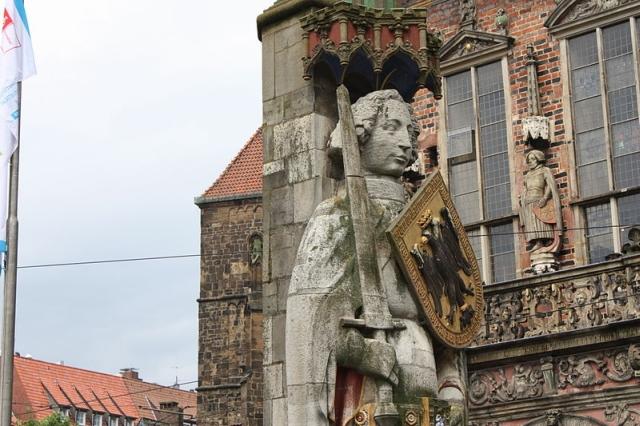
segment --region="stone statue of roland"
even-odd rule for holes
[[[453,404],[450,425],[463,424],[465,391],[459,353],[436,345],[424,327],[419,309],[395,260],[384,232],[405,204],[405,191],[400,179],[406,167],[416,159],[416,142],[419,130],[411,108],[394,89],[370,93],[353,104],[352,111],[360,152],[361,167],[369,197],[371,238],[375,243],[375,261],[384,290],[385,299],[396,327],[385,331],[383,340],[374,339],[368,330],[345,326],[345,320],[356,320],[362,316],[362,298],[355,257],[353,228],[346,194],[340,194],[319,204],[309,222],[299,247],[291,279],[287,302],[286,341],[286,374],[289,426],[373,425],[357,418],[360,406],[377,402],[376,388],[383,384],[389,385],[403,425],[412,413],[405,408],[420,404],[420,398],[430,397],[444,399]],[[339,161],[342,145],[339,122],[329,141],[330,157]]]

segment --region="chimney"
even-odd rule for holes
[[[169,426],[182,426],[184,417],[183,414],[183,409],[179,407],[178,402],[174,401],[166,401],[164,402],[160,402],[160,410],[157,410],[156,416],[158,423],[163,424]]]
[[[140,380],[138,370],[135,368],[124,368],[120,370],[121,377],[129,379],[142,381]]]

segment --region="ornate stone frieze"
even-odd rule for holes
[[[496,34],[481,32],[467,29],[461,31],[443,45],[440,51],[442,61],[446,61],[451,60],[487,50],[495,48],[503,48],[506,50],[513,43],[514,39],[506,35],[500,34]]]
[[[603,272],[583,278],[530,286],[520,290],[503,290],[485,288],[485,323],[475,341],[477,346],[557,333],[568,332],[614,323],[620,321],[640,318],[640,266],[634,265],[621,270]]]
[[[469,379],[469,400],[473,406],[485,406],[497,403],[503,403],[552,395],[572,394],[578,390],[614,387],[620,385],[630,385],[638,382],[640,354],[640,345],[632,344],[627,346],[595,352],[554,358],[546,357],[537,362],[532,362],[473,372]]]
[[[544,376],[540,366],[535,364],[517,364],[511,367],[475,372],[471,376],[469,380],[469,400],[471,405],[480,406],[491,404],[509,402],[539,397],[543,395],[544,383]]]
[[[571,36],[582,32],[587,28],[592,29],[596,26],[609,24],[618,20],[633,16],[637,16],[640,6],[636,0],[564,0],[559,2],[557,7],[549,16],[544,24],[552,33],[561,37]]]
[[[632,1],[633,0],[587,0],[578,2],[566,13],[565,21],[569,21],[581,19],[593,15],[610,10]]]

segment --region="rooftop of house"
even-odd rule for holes
[[[121,376],[97,372],[15,355],[14,360],[14,384],[13,413],[18,420],[25,421],[29,419],[42,419],[52,414],[55,408],[70,408],[132,419],[145,419],[156,420],[161,410],[160,403],[177,402],[178,406],[183,409],[185,421],[195,421],[197,393],[141,381],[134,370],[126,369]]]
[[[260,196],[262,192],[263,149],[262,128],[259,128],[251,137],[240,151],[218,178],[197,200],[196,203],[203,202],[239,198],[245,198],[251,196]]]

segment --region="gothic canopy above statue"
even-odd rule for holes
[[[311,13],[301,20],[305,39],[308,43],[307,55],[304,59],[304,79],[310,79],[321,64],[330,71],[337,83],[345,84],[355,99],[375,90],[386,89],[396,89],[406,101],[411,101],[416,91],[423,87],[429,88],[437,99],[441,98],[441,81],[439,67],[438,51],[442,43],[440,39],[427,30],[426,20],[427,12],[423,9],[400,9],[382,10],[344,2],[338,3]]]

